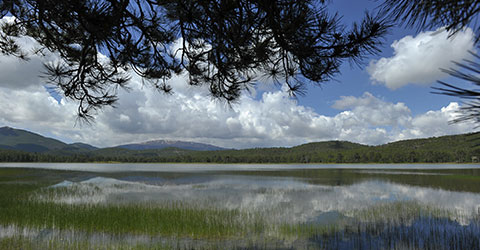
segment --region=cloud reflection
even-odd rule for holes
[[[156,181],[151,179],[146,183],[140,179],[136,181],[132,178],[126,178],[130,181],[109,178],[97,177],[80,182],[73,182],[65,181],[51,187],[70,188],[76,192],[57,192],[57,196],[53,200],[57,202],[74,204],[81,203],[122,203],[143,202],[154,203],[183,202],[197,206],[209,206],[217,208],[236,209],[248,212],[260,213],[273,222],[297,223],[315,221],[326,213],[335,212],[346,215],[350,214],[354,210],[368,209],[375,206],[398,202],[414,202],[422,205],[451,211],[453,219],[465,224],[472,218],[478,215],[480,207],[480,194],[465,192],[446,191],[446,190],[405,185],[382,181],[367,181],[351,185],[341,186],[314,185],[295,178],[237,176],[225,175],[208,178],[182,178],[171,180],[160,178]]]

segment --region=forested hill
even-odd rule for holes
[[[467,134],[400,141],[378,146],[370,146],[343,141],[333,141],[310,143],[288,148],[257,148],[237,150],[196,151],[171,147],[160,149],[133,150],[119,147],[98,149],[84,144],[81,149],[76,151],[61,149],[42,152],[27,152],[12,148],[0,149],[0,161],[7,162],[182,162],[189,163],[193,162],[204,163],[419,163],[423,162],[428,163],[452,162],[467,163],[477,160],[480,156],[480,133]]]
[[[0,149],[18,150],[19,151],[34,153],[54,152],[60,151],[69,152],[73,154],[78,153],[85,152],[98,149],[88,144],[80,143],[67,144],[61,141],[43,136],[29,131],[7,127],[0,127]]]
[[[174,147],[184,149],[200,151],[207,151],[224,150],[224,148],[219,147],[212,145],[202,143],[188,142],[181,141],[163,140],[156,140],[152,141],[149,141],[141,143],[137,143],[120,145],[116,147],[134,150],[160,149],[171,147]]]
[[[0,130],[0,148],[7,149],[17,150],[31,152],[43,152],[55,149],[60,149],[66,147],[68,145],[60,141],[42,136],[25,130],[15,129],[8,127],[2,127]]]
[[[188,154],[184,156],[178,156],[181,161],[194,162],[247,163],[419,163],[423,162],[428,163],[452,162],[467,163],[480,159],[480,133],[468,134],[419,139],[400,141],[378,146],[370,146],[343,141],[334,141],[310,143],[290,148],[262,148],[239,150],[232,150],[213,152]]]

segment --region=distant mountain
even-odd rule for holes
[[[8,149],[25,151],[30,152],[45,152],[50,150],[61,149],[69,146],[68,145],[58,140],[41,136],[37,134],[24,130],[16,129],[8,127],[2,127],[0,130],[0,148]]]
[[[194,151],[183,149],[178,148],[170,147],[159,149],[153,149],[135,150],[117,147],[113,147],[109,148],[104,148],[88,152],[90,156],[110,159],[116,161],[126,159],[131,159],[129,160],[138,159],[147,159],[155,161],[160,157],[166,158],[184,155],[194,152],[205,152],[203,151]],[[205,151],[208,152],[214,152],[212,151]]]
[[[315,142],[304,144],[290,148],[295,151],[312,152],[323,152],[335,150],[338,151],[342,150],[346,150],[361,149],[371,147],[369,146],[357,143],[354,143],[346,141],[326,141],[322,142]]]
[[[65,143],[61,141],[43,136],[29,131],[7,127],[0,127],[0,149],[16,150],[34,153],[52,153],[60,155],[69,155],[79,153],[85,153],[97,151],[97,155],[102,152],[114,152],[117,148],[132,150],[155,150],[171,148],[176,148],[184,150],[203,151],[210,151],[225,150],[223,148],[212,145],[200,143],[168,140],[158,140],[139,143],[121,145],[107,150],[103,150],[85,143],[78,142],[70,144]]]
[[[465,134],[399,141],[377,146],[371,146],[345,141],[329,141],[309,143],[293,147],[252,148],[239,150],[233,149],[225,149],[211,145],[191,142],[159,140],[133,144],[128,144],[107,148],[98,148],[80,142],[68,144],[27,131],[3,126],[0,130],[0,162],[33,162],[37,161],[50,162],[171,162],[205,163],[443,163],[465,163],[478,162],[480,158],[480,133]]]
[[[188,150],[201,151],[210,151],[225,150],[224,148],[218,147],[213,145],[200,143],[180,141],[170,140],[152,140],[154,141],[149,141],[141,143],[137,143],[120,145],[116,147],[133,150],[144,150],[157,149],[172,148],[176,148]]]
[[[90,145],[81,143],[67,144],[58,140],[42,136],[41,135],[24,130],[11,128],[12,127],[0,127],[0,148],[4,149],[17,150],[35,153],[42,153],[50,151],[59,151],[74,152],[74,153],[87,150],[92,150],[97,148]]]
[[[73,143],[69,144],[69,146],[81,149],[91,150],[95,150],[98,149],[98,148],[88,144],[77,142],[75,143]]]

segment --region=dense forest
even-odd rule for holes
[[[0,149],[0,162],[137,162],[182,163],[448,163],[466,163],[477,162],[480,155],[480,133],[471,134],[448,136],[400,141],[377,146],[370,146],[342,141],[334,141],[310,143],[290,148],[258,148],[238,150],[197,151],[174,148],[169,148],[153,150],[132,150],[121,148],[109,148],[79,151],[57,150],[40,153],[35,153],[6,149]]]

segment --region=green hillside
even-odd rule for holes
[[[8,149],[25,151],[30,152],[45,152],[51,150],[61,149],[67,147],[68,145],[60,141],[53,139],[41,136],[37,134],[27,131],[18,129],[14,129],[9,127],[2,127],[0,130],[0,148]]]
[[[471,162],[473,157],[480,157],[480,133],[472,133],[470,134],[466,134],[450,136],[435,137],[424,139],[416,139],[399,141],[375,147],[377,152],[387,155],[393,155],[398,163],[406,161],[411,162],[446,162],[454,160],[456,162]]]
[[[78,142],[76,143],[69,144],[69,146],[74,148],[81,149],[90,150],[94,150],[98,149],[98,148],[88,144]]]
[[[67,144],[58,140],[42,136],[41,135],[24,130],[7,127],[2,127],[0,130],[0,149],[4,149],[15,150],[33,153],[53,153],[59,155],[72,155],[80,153],[85,153],[97,149],[96,147],[83,143],[79,143]]]
[[[170,148],[157,149],[139,150],[134,150],[117,147],[111,148],[105,148],[96,150],[89,153],[93,156],[99,157],[103,156],[108,157],[137,157],[142,158],[163,157],[167,157],[177,155],[182,155],[192,152],[189,150],[174,148],[170,147]]]
[[[292,147],[293,152],[294,151],[301,151],[303,152],[308,151],[323,152],[335,150],[347,150],[362,149],[369,148],[369,146],[363,145],[362,144],[354,143],[346,141],[327,141],[325,142],[318,142],[303,144],[298,146]]]
[[[480,159],[480,133],[447,136],[399,141],[377,146],[370,146],[344,141],[333,141],[309,143],[289,148],[282,147],[274,148],[257,148],[238,150],[197,151],[170,147],[161,149],[135,150],[117,147],[99,149],[84,143],[67,144],[26,131],[4,127],[0,129],[0,161],[7,162],[21,161],[26,162],[154,162],[215,163],[349,163],[440,163],[447,162],[468,163]]]
[[[394,142],[379,146],[379,148],[390,149],[415,150],[419,150],[423,151],[428,150],[443,150],[460,149],[467,150],[471,148],[476,147],[480,145],[480,133],[470,133],[472,134],[467,134],[448,136],[436,137],[421,139],[417,139],[405,140]]]

